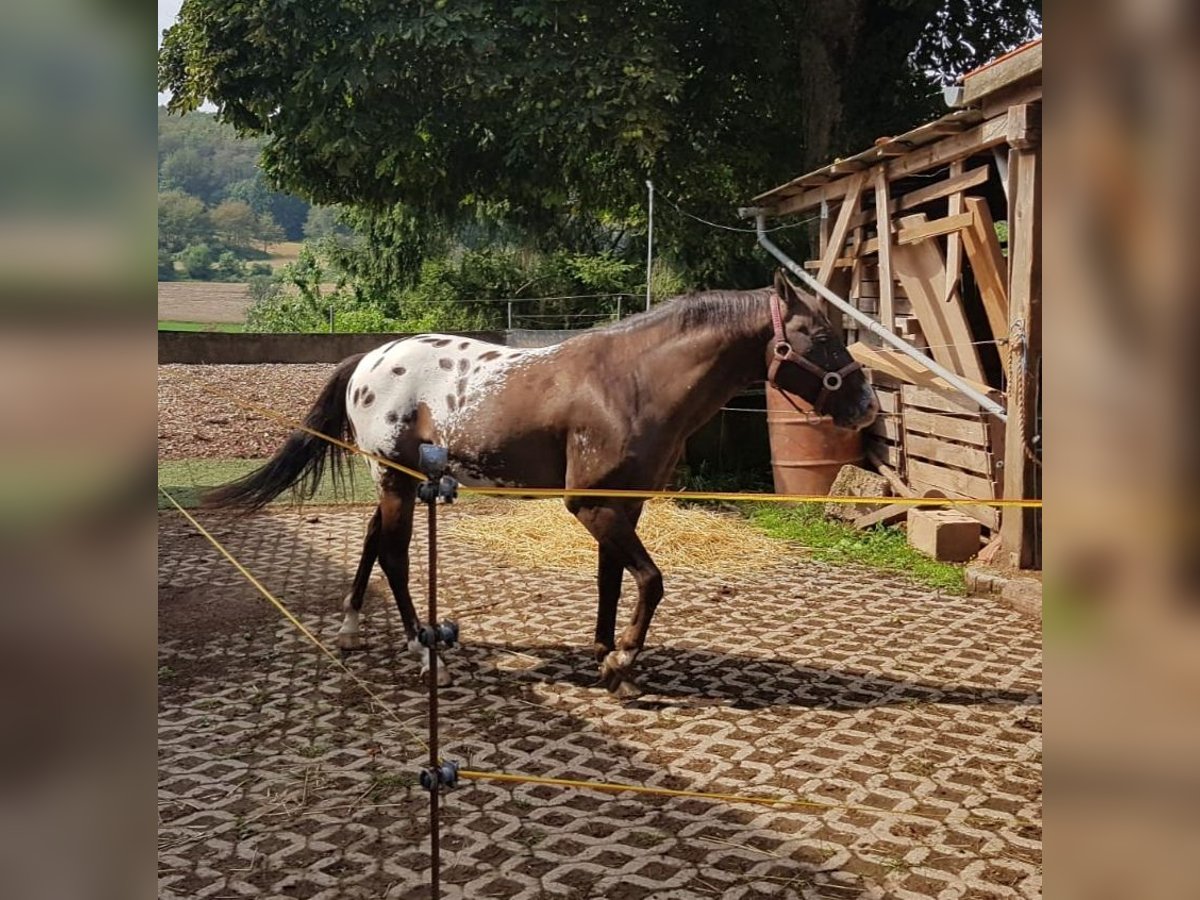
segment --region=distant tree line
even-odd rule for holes
[[[338,0],[183,0],[177,24],[164,33],[157,86],[171,94],[170,110],[184,115],[169,167],[160,159],[160,184],[200,199],[212,217],[223,202],[242,200],[292,235],[310,215],[285,215],[286,190],[338,213],[322,213],[351,232],[322,238],[299,282],[309,283],[317,268],[350,310],[391,319],[419,296],[423,307],[476,304],[518,287],[534,297],[556,285],[587,294],[583,269],[619,271],[622,291],[645,293],[643,260],[648,226],[645,180],[652,179],[664,201],[655,211],[655,277],[680,288],[749,287],[767,283],[769,263],[750,235],[713,227],[702,220],[733,225],[735,208],[768,187],[944,113],[940,84],[1041,33],[1041,0],[632,0],[615,4],[598,0],[478,0],[368,4]],[[199,137],[219,127],[212,117],[194,113],[206,102],[217,107],[217,118],[253,140],[241,146]],[[805,258],[816,228],[780,232],[776,241],[796,258]],[[573,274],[558,264],[567,258],[578,264]]]
[[[337,209],[312,206],[301,198],[272,188],[259,165],[262,141],[256,138],[238,138],[233,128],[218,121],[215,115],[201,112],[184,117],[170,115],[160,107],[158,121],[158,279],[171,280],[182,276],[199,280],[239,281],[257,275],[271,274],[268,265],[252,262],[265,256],[271,243],[325,237],[343,229],[337,222]]]

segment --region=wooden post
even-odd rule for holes
[[[962,240],[957,232],[952,232],[947,237],[947,262],[945,286],[942,302],[950,303],[954,297],[962,269]],[[963,212],[963,192],[956,192],[950,195],[948,202],[948,216],[952,217]],[[953,161],[950,165],[949,172],[951,178],[962,176],[965,165],[961,159]]]
[[[1012,116],[1023,127],[1009,156],[1010,200],[1009,227],[1009,321],[1011,337],[1004,461],[1004,497],[1014,499],[1032,498],[1037,469],[1025,454],[1036,421],[1036,394],[1037,362],[1042,352],[1041,314],[1041,178],[1040,151],[1024,116]],[[1001,526],[1002,551],[1008,563],[1015,567],[1030,567],[1039,557],[1034,526],[1037,510],[1004,509]]]
[[[876,168],[874,177],[879,265],[879,319],[882,326],[894,333],[895,327],[894,294],[894,277],[892,267],[892,232],[890,208],[890,194],[885,167],[881,165]]]
[[[849,189],[843,202],[832,230],[829,243],[822,258],[817,278],[823,285],[828,285],[834,270],[835,263],[841,252],[846,240],[852,215],[857,212],[863,184],[865,180],[865,171],[848,176]]]

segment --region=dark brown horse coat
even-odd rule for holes
[[[813,401],[822,396],[822,372],[844,372],[839,389],[824,392],[825,409],[842,427],[861,428],[873,421],[878,408],[873,392],[814,299],[777,276],[775,288],[781,323],[772,325],[771,290],[709,292],[674,300],[612,326],[593,330],[546,349],[518,350],[447,335],[429,335],[393,342],[340,365],[310,413],[307,425],[326,434],[349,434],[361,449],[415,468],[421,443],[434,443],[448,448],[452,473],[465,484],[558,488],[659,489],[666,486],[687,438],[747,384],[765,379],[771,360],[793,354],[774,369],[778,386]],[[597,541],[599,605],[594,647],[605,685],[624,694],[633,693],[632,668],[663,592],[661,574],[636,534],[641,501],[574,497],[566,505]],[[360,612],[367,582],[376,557],[389,580],[411,642],[418,622],[408,588],[408,559],[415,495],[412,479],[372,462],[381,502],[370,524],[354,586],[345,601],[346,618],[338,639],[344,649],[359,647]],[[213,502],[259,506],[300,480],[318,480],[327,458],[337,459],[338,447],[298,431],[264,468],[214,493]],[[632,620],[617,639],[615,621],[624,569],[636,578],[639,594]]]

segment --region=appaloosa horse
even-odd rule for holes
[[[765,379],[815,404],[841,427],[860,429],[871,423],[879,409],[874,393],[816,300],[777,274],[774,289],[708,292],[679,298],[611,326],[594,329],[545,349],[519,350],[459,337],[433,334],[396,341],[340,363],[308,414],[306,426],[327,435],[350,438],[363,450],[414,468],[421,443],[446,446],[453,474],[465,485],[649,490],[665,488],[688,437],[748,384]],[[598,602],[594,650],[604,685],[624,697],[636,693],[631,672],[663,593],[662,575],[636,533],[642,500],[570,497],[565,505],[598,542]],[[424,653],[414,639],[419,623],[409,591],[409,551],[417,485],[408,475],[371,462],[380,500],[368,529],[337,643],[345,650],[360,648],[360,613],[370,574],[377,557],[396,599],[412,649]],[[328,463],[341,465],[345,449],[297,430],[263,468],[208,495],[209,504],[258,508],[299,482],[312,491]],[[633,574],[639,593],[632,620],[616,639],[615,625],[624,569]]]

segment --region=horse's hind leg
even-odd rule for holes
[[[337,646],[344,651],[358,650],[363,647],[359,629],[361,611],[372,569],[377,558],[381,519],[381,510],[377,507],[368,525],[361,556],[351,590],[343,601],[344,619],[336,639]]]
[[[379,548],[379,560],[394,595],[410,647],[422,660],[422,678],[429,672],[428,650],[417,643],[417,630],[420,624],[409,588],[410,562],[410,546],[413,530],[416,484],[411,479],[405,478],[383,493],[380,504],[382,515]],[[438,684],[448,685],[451,681],[449,670],[444,664],[438,664]]]

